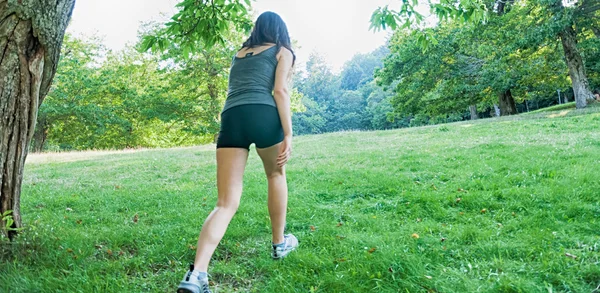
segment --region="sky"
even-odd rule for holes
[[[296,52],[300,66],[305,63],[312,52],[316,52],[322,55],[335,72],[341,70],[345,62],[351,59],[356,53],[368,53],[385,44],[390,32],[377,32],[369,31],[369,22],[372,12],[381,6],[388,5],[392,8],[399,6],[399,0],[258,0],[252,3],[257,16],[264,11],[272,11],[280,14],[287,24],[291,38],[297,41],[300,47]],[[101,37],[108,48],[115,50],[120,50],[128,44],[134,44],[137,40],[137,33],[141,23],[149,21],[165,21],[175,13],[175,5],[179,0],[78,0],[76,4],[68,31],[78,36],[90,36],[95,35]]]

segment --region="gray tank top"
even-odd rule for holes
[[[222,112],[237,106],[251,104],[262,104],[277,107],[273,95],[276,68],[278,63],[277,57],[278,51],[278,46],[274,46],[259,53],[245,57],[239,58],[234,55],[230,72],[227,98]]]

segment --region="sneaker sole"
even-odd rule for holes
[[[281,256],[277,257],[276,257],[272,255],[272,259],[277,260],[279,260],[284,258],[288,255],[297,248],[295,247],[291,249],[287,252],[287,253]]]
[[[195,293],[200,291],[199,289],[192,285],[192,286],[185,284],[180,284],[180,285],[176,292],[179,293]]]

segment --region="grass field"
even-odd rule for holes
[[[266,184],[259,158],[252,152],[246,172],[242,204],[212,262],[210,274],[217,292],[600,292],[600,107],[580,112],[574,110],[380,132],[352,132],[300,137],[295,139],[294,157],[288,168],[290,194],[288,230],[300,238],[300,248],[283,261],[271,261],[269,254],[270,229],[266,201]],[[30,155],[23,185],[22,212],[27,228],[15,244],[0,238],[0,292],[173,292],[192,258],[199,228],[216,201],[214,146],[121,152]]]
[[[552,106],[543,108],[533,111],[526,113],[529,114],[535,114],[539,113],[556,111],[563,110],[575,110],[576,108],[576,103],[574,102],[568,102],[570,103],[566,103]]]

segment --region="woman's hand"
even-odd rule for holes
[[[287,163],[291,156],[292,146],[292,136],[286,136],[281,144],[280,149],[280,153],[277,160],[277,163],[279,167],[283,167]]]

